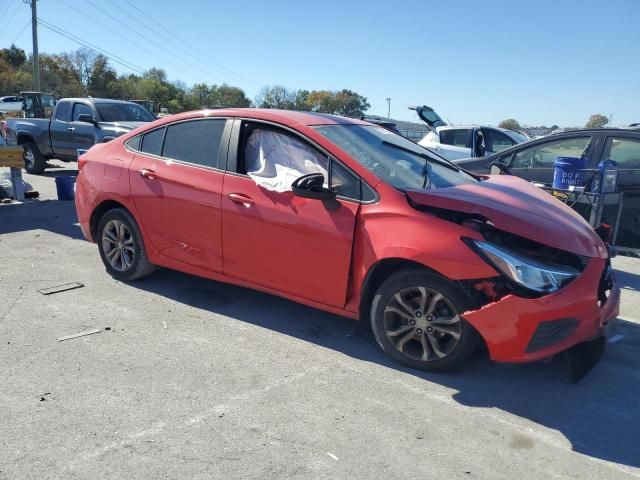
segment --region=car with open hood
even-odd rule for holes
[[[518,144],[528,141],[529,137],[525,134],[498,127],[471,125],[447,125],[433,109],[427,106],[418,106],[409,108],[414,110],[429,129],[427,133],[418,143],[422,146],[432,150],[450,161],[472,158],[482,158]]]
[[[519,177],[473,175],[397,134],[365,121],[312,113],[257,109],[223,109],[192,112],[168,117],[94,148],[80,157],[75,201],[80,225],[86,238],[96,243],[107,272],[119,280],[134,281],[152,273],[156,265],[259,290],[370,324],[380,347],[399,362],[428,371],[458,367],[483,342],[495,361],[522,362],[545,358],[599,336],[618,312],[619,291],[613,282],[607,246],[579,214]]]

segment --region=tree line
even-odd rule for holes
[[[337,91],[325,90],[299,90],[278,86],[264,87],[252,102],[241,88],[224,84],[197,83],[190,87],[181,81],[169,81],[166,72],[160,68],[152,68],[140,74],[118,74],[105,56],[84,48],[73,52],[54,54],[39,54],[41,91],[61,97],[83,97],[150,100],[167,109],[169,113],[173,113],[204,108],[227,107],[246,107],[275,108],[335,114],[352,117],[361,117],[370,107],[366,97],[347,89]],[[0,50],[0,95],[9,95],[33,89],[33,65],[31,56],[27,56],[24,50],[13,45]]]

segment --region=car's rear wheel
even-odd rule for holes
[[[152,273],[156,268],[149,262],[141,232],[134,218],[126,210],[118,208],[107,211],[100,220],[97,232],[97,242],[102,260],[108,272],[114,277],[120,280],[132,281],[146,276]]]
[[[376,340],[382,349],[389,355],[405,365],[429,371],[440,371],[459,367],[472,354],[478,343],[479,337],[476,331],[459,315],[468,309],[466,297],[454,284],[439,275],[424,271],[403,271],[392,275],[379,287],[374,297],[371,308],[371,323]]]
[[[27,142],[22,145],[24,151],[23,156],[25,164],[25,169],[28,173],[33,174],[40,174],[44,172],[46,167],[46,157],[43,156],[34,142]]]

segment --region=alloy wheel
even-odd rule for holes
[[[28,171],[29,170],[33,169],[35,164],[35,156],[31,149],[30,148],[26,148],[23,155],[25,163],[25,167]]]
[[[390,341],[400,353],[415,360],[428,362],[442,359],[446,357],[455,349],[459,342],[462,334],[462,322],[456,308],[444,295],[437,291],[426,287],[417,286],[402,289],[390,298],[384,310],[383,319],[383,330]]]
[[[104,227],[102,235],[102,246],[105,257],[111,266],[115,269],[122,272],[128,270],[133,264],[135,257],[135,248],[134,239],[127,225],[121,221],[117,220],[110,220]]]

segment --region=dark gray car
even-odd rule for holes
[[[595,170],[601,160],[614,160],[619,170],[618,183],[619,191],[624,192],[622,218],[617,240],[618,245],[636,249],[640,248],[640,130],[625,128],[603,128],[574,130],[550,135],[511,147],[491,156],[480,159],[467,159],[453,162],[466,169],[478,173],[489,173],[493,163],[501,165],[510,174],[532,181],[552,185],[554,172],[554,162],[558,156],[582,157],[587,160],[586,168]],[[614,223],[614,213],[605,210],[605,222]]]
[[[73,161],[77,159],[77,151],[88,149],[95,144],[108,141],[144,124],[155,120],[155,116],[143,107],[132,102],[106,99],[88,98],[68,98],[57,101],[51,120],[38,118],[16,119],[8,119],[8,135],[9,141],[23,146],[25,151],[25,167],[28,172],[38,174],[45,170],[47,158],[54,158],[66,161]]]

